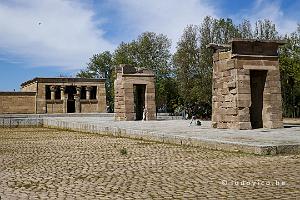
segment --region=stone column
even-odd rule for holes
[[[60,86],[61,98],[61,100],[64,100],[65,98],[65,92],[66,86]]]
[[[51,95],[51,99],[52,101],[55,100],[55,93],[56,87],[54,86],[50,86]]]
[[[76,95],[74,96],[75,100],[75,111],[76,113],[80,113],[81,111],[80,112],[81,108],[80,102],[81,92],[81,86],[76,86]]]
[[[61,95],[61,99],[63,102],[63,113],[66,113],[67,111],[67,104],[66,100],[65,93],[66,86],[61,86],[60,89]]]
[[[80,99],[81,94],[80,96],[81,92],[81,86],[76,86],[76,95],[79,96]]]
[[[90,100],[92,87],[91,86],[87,86],[86,89],[86,99],[89,100]]]
[[[75,111],[76,113],[80,113],[80,109],[81,111],[80,106],[81,108],[80,103],[80,96],[78,96],[77,93],[74,97],[75,101]]]
[[[64,98],[65,99],[64,102],[64,109],[65,113],[68,113],[67,107],[68,101],[68,95],[69,94],[65,93]]]

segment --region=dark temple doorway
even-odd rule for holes
[[[75,100],[74,96],[76,93],[76,87],[74,86],[67,86],[66,89],[66,91],[65,91],[68,96],[67,105],[67,113],[75,113]]]
[[[136,114],[136,120],[142,120],[143,118],[143,112],[145,104],[145,95],[146,85],[142,84],[137,84],[133,86],[134,90],[134,110]]]
[[[262,109],[263,111],[263,96],[266,79],[267,75],[267,71],[265,70],[250,70],[250,76],[251,96],[251,100],[250,115],[251,125],[253,129],[262,128],[263,128]]]

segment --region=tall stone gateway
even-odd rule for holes
[[[212,124],[213,128],[236,129],[275,128],[283,128],[282,109],[282,102],[280,76],[278,57],[278,46],[284,44],[284,41],[272,40],[263,40],[235,39],[228,45],[222,45],[211,44],[207,46],[214,49],[213,59],[213,83],[212,106]]]
[[[155,77],[153,72],[149,70],[138,70],[132,66],[126,65],[121,65],[116,68],[116,72],[117,76],[114,83],[115,91],[115,106],[114,104],[115,118],[117,120],[142,120],[144,111],[146,110],[146,120],[156,120],[155,90]]]

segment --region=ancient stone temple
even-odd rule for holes
[[[213,80],[212,115],[212,125],[214,128],[245,129],[268,128],[283,128],[281,90],[280,75],[278,57],[278,46],[284,44],[284,41],[266,40],[255,40],[233,39],[229,45],[219,45],[211,44],[207,46],[214,49],[213,60]]]
[[[21,84],[21,92],[0,92],[0,103],[2,106],[0,109],[0,113],[21,114],[26,114],[35,113],[39,114],[48,113],[85,113],[106,112],[106,102],[105,79],[70,78],[35,78]]]
[[[121,65],[116,68],[116,73],[117,75],[114,86],[115,86],[115,106],[114,104],[115,118],[117,120],[142,120],[143,118],[144,108],[146,108],[146,120],[156,120],[155,90],[155,77],[152,71],[148,70],[139,70],[131,66],[127,65]]]

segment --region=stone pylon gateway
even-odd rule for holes
[[[155,90],[155,78],[154,73],[150,70],[139,70],[129,65],[121,65],[116,67],[116,73],[117,77],[114,83],[115,91],[115,105],[114,103],[115,119],[118,120],[123,120],[127,121],[132,120],[142,120],[144,116],[143,115],[146,107],[146,120],[155,120],[156,118]]]
[[[207,46],[214,50],[213,59],[213,83],[212,106],[212,124],[213,128],[236,129],[274,128],[283,128],[282,109],[282,102],[280,76],[278,57],[278,46],[284,44],[284,41],[274,40],[260,40],[238,39],[233,39],[229,45],[221,45],[211,44]]]

